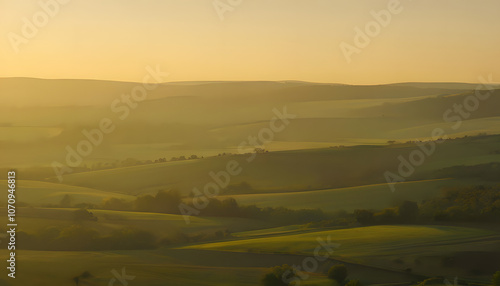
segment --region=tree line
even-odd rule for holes
[[[226,198],[222,199],[216,198],[210,198],[206,208],[201,210],[199,216],[228,217],[233,217],[268,220],[278,223],[304,223],[323,220],[329,217],[322,210],[316,209],[304,209],[294,210],[283,207],[267,207],[261,208],[254,205],[239,205],[234,198]],[[102,205],[102,209],[114,210],[150,212],[172,214],[181,214],[179,207],[183,200],[179,193],[173,190],[167,191],[162,190],[153,195],[145,195],[137,197],[134,201],[127,201],[116,198],[111,198],[105,199]],[[192,200],[183,203],[190,207],[195,208],[192,204]]]
[[[405,201],[400,206],[391,208],[386,208],[381,211],[376,211],[364,209],[355,210],[354,214],[356,221],[364,225],[377,224],[418,223],[437,221],[464,222],[491,222],[496,223],[500,222],[500,185],[492,186],[486,186],[481,185],[477,186],[444,188],[441,196],[423,201],[419,204],[415,202]]]

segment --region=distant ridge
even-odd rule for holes
[[[173,81],[161,82],[162,85],[192,85],[236,83],[242,84],[261,83],[294,84],[307,85],[321,85],[344,86],[408,86],[422,88],[433,88],[456,89],[467,89],[474,88],[482,83],[458,82],[403,82],[391,83],[369,84],[354,84],[330,82],[316,82],[296,80],[219,80],[208,80],[206,81]],[[51,81],[74,81],[97,82],[131,83],[137,84],[141,82],[133,81],[100,79],[83,79],[61,78],[54,79],[48,78],[26,77],[0,77],[0,81],[11,80],[28,80]],[[500,83],[493,83],[492,85],[500,87]]]

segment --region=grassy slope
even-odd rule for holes
[[[231,184],[246,181],[256,189],[274,189],[287,191],[322,189],[373,184],[386,182],[384,175],[385,171],[397,172],[399,164],[399,155],[407,158],[412,151],[420,148],[413,144],[398,144],[387,146],[356,146],[352,147],[273,152],[256,156],[255,160],[249,163],[246,159],[250,155],[240,155],[217,157],[179,162],[173,162],[65,175],[64,184],[82,186],[126,194],[135,195],[141,193],[154,192],[162,188],[176,188],[186,193],[191,191],[193,187],[201,188],[212,180],[208,172],[218,172],[225,169],[228,161],[237,160],[243,169],[240,175],[231,178]],[[437,169],[458,165],[469,165],[500,161],[500,154],[491,154],[500,149],[500,136],[479,137],[448,141],[438,145],[435,152],[430,156],[425,158],[424,164],[416,168],[415,178],[431,179]]]
[[[463,227],[441,226],[374,226],[356,228],[303,233],[223,242],[208,243],[185,247],[185,249],[199,249],[217,251],[269,253],[299,253],[311,256],[318,245],[317,238],[325,240],[330,236],[331,242],[339,245],[333,254],[332,258],[389,269],[401,270],[412,268],[415,273],[431,276],[453,275],[458,272],[462,273],[460,278],[469,277],[487,279],[500,265],[497,259],[500,255],[500,236],[498,232],[494,231]],[[448,265],[444,264],[445,257],[455,260],[456,264]],[[478,273],[473,273],[470,269],[479,269]]]
[[[268,194],[246,194],[230,196],[237,200],[241,205],[249,205],[254,204],[260,207],[272,207],[285,206],[292,209],[309,208],[317,208],[327,211],[337,211],[339,210],[352,211],[356,209],[381,209],[391,206],[397,205],[405,200],[420,201],[441,195],[441,189],[446,186],[470,185],[480,183],[480,180],[446,179],[437,179],[435,180],[415,181],[399,183],[395,185],[396,190],[393,194],[386,184],[382,184],[323,190],[303,192],[282,193]]]
[[[332,243],[340,244],[336,252],[335,256],[355,258],[376,255],[394,253],[400,253],[401,249],[413,247],[417,245],[422,245],[442,241],[468,239],[493,234],[494,232],[469,228],[437,226],[371,226],[367,227],[314,232],[310,233],[286,235],[275,237],[264,238],[246,239],[234,241],[209,243],[185,247],[189,249],[197,249],[218,250],[242,252],[252,251],[256,252],[285,253],[299,253],[312,254],[317,244],[316,238],[326,239],[330,235]]]
[[[85,271],[89,271],[94,277],[89,280],[94,284],[84,284],[104,286],[113,284],[108,284],[115,276],[112,271],[114,270],[121,274],[123,266],[127,275],[136,276],[133,280],[128,281],[129,285],[159,286],[168,284],[174,286],[189,285],[198,286],[221,285],[255,285],[259,276],[263,273],[263,269],[256,268],[220,267],[198,266],[194,263],[190,265],[181,265],[171,262],[175,258],[156,257],[154,252],[148,251],[94,252],[67,252],[25,251],[21,250],[16,254],[23,262],[23,273],[19,272],[14,285],[44,285],[75,286],[72,278],[81,274]],[[0,250],[2,257],[7,257],[6,250]],[[46,263],[49,256],[52,263]],[[114,285],[121,284],[117,280]]]
[[[241,238],[246,238],[255,236],[276,235],[280,234],[279,235],[288,233],[293,232],[305,230],[303,225],[290,225],[288,226],[274,227],[272,228],[255,230],[247,231],[243,232],[233,233],[233,236]]]
[[[256,257],[245,254],[236,256],[232,255],[217,254],[204,258],[202,253],[197,251],[188,251],[181,253],[165,251],[117,251],[95,252],[74,252],[60,251],[56,252],[19,250],[17,255],[23,262],[23,270],[19,272],[14,285],[43,285],[74,286],[73,277],[81,274],[85,271],[89,271],[94,277],[88,280],[95,284],[86,284],[84,285],[106,286],[115,277],[112,271],[114,270],[121,274],[124,267],[127,275],[136,277],[128,281],[128,285],[155,286],[186,286],[211,286],[215,285],[228,286],[256,286],[269,266],[284,264],[290,261],[289,257],[283,256],[269,256],[261,255]],[[301,283],[301,285],[317,285],[324,282],[331,283],[322,276],[314,275],[313,277]],[[0,254],[3,258],[8,256],[5,250],[0,250]],[[299,257],[291,261],[299,263],[303,258]],[[208,265],[204,259],[216,262]],[[115,281],[115,285],[121,285],[119,281]],[[51,263],[46,263],[49,256]]]
[[[24,202],[33,205],[54,204],[58,204],[65,195],[69,195],[73,204],[84,203],[100,204],[104,198],[113,197],[128,200],[134,199],[134,197],[132,196],[99,190],[90,188],[38,181],[22,180],[18,180],[16,186],[17,202]],[[0,197],[0,202],[5,203],[7,198],[6,196]],[[7,180],[0,180],[0,184],[7,185]]]
[[[111,211],[105,210],[91,210],[98,219],[98,222],[88,221],[82,223],[88,227],[93,228],[104,234],[110,233],[112,230],[127,227],[131,227],[150,231],[158,239],[160,239],[180,232],[187,233],[199,233],[201,232],[211,234],[218,230],[244,231],[252,229],[268,227],[268,223],[260,221],[240,218],[191,217],[188,225],[181,215],[163,214],[136,212]],[[18,208],[17,217],[19,225],[18,230],[25,231],[31,233],[52,226],[56,226],[63,227],[75,224],[72,213],[75,209],[28,208]],[[0,208],[0,210],[6,211],[5,208]]]
[[[111,271],[115,268],[119,273],[124,266],[127,274],[136,276],[130,283],[147,286],[158,285],[165,285],[165,281],[174,286],[187,285],[201,286],[218,285],[231,285],[235,286],[256,285],[267,267],[284,263],[300,265],[309,256],[318,244],[315,238],[331,236],[331,241],[340,245],[335,251],[333,258],[356,260],[369,264],[378,263],[377,266],[390,268],[391,260],[400,256],[416,253],[421,254],[430,253],[441,256],[446,249],[440,243],[459,244],[461,251],[469,250],[474,239],[482,239],[495,232],[467,228],[435,226],[377,226],[360,228],[287,235],[276,237],[249,239],[194,245],[180,249],[169,249],[134,251],[72,252],[18,251],[18,258],[23,261],[23,274],[16,280],[23,285],[29,281],[31,285],[72,285],[71,278],[88,270],[95,276],[91,280],[98,285],[107,285],[113,276]],[[350,277],[368,284],[374,283],[415,281],[411,276],[400,271],[393,272],[356,264],[347,263],[351,272]],[[302,285],[330,285],[323,275],[313,275],[311,279],[304,281]],[[451,276],[457,268],[445,270],[441,268],[438,275]],[[332,265],[332,261],[320,265],[319,272],[325,271]],[[249,248],[256,252],[261,251],[275,254],[255,253],[248,253]],[[285,254],[293,252],[304,253],[306,256]],[[51,264],[45,264],[47,255],[51,257]],[[460,279],[466,278],[467,273],[461,273]],[[399,270],[408,266],[399,264]],[[1,255],[6,255],[5,250],[0,250]],[[416,267],[415,270],[426,269]]]
[[[414,174],[407,182],[396,185],[396,192],[392,193],[385,183],[384,172],[389,171],[397,174],[399,162],[398,155],[408,159],[408,154],[419,147],[411,144],[397,144],[386,146],[357,146],[351,147],[275,152],[257,155],[254,161],[247,162],[248,155],[237,155],[139,166],[73,174],[64,177],[64,184],[20,180],[18,184],[18,201],[25,202],[38,206],[49,203],[57,205],[67,193],[75,203],[85,202],[100,204],[105,197],[114,197],[131,200],[137,195],[156,192],[161,189],[177,189],[186,194],[194,187],[201,188],[213,180],[208,174],[226,169],[227,162],[237,160],[242,168],[241,175],[231,177],[230,184],[248,183],[255,189],[249,194],[242,194],[237,191],[220,195],[235,197],[242,204],[256,204],[260,206],[284,206],[292,208],[321,208],[325,210],[350,210],[358,208],[382,208],[394,205],[404,200],[414,200],[419,201],[439,194],[439,189],[445,186],[458,185],[485,184],[473,178],[444,178],[440,180],[432,180],[440,169],[458,165],[471,165],[500,161],[500,154],[496,154],[500,148],[500,136],[490,136],[453,140],[437,145],[436,150],[431,156],[425,158],[424,164],[416,168]]]

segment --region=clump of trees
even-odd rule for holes
[[[127,167],[144,165],[156,163],[163,163],[169,161],[166,157],[161,157],[154,160],[141,160],[134,158],[127,158],[121,161],[117,160],[113,162],[100,162],[94,163],[89,167],[86,165],[77,169],[73,170],[73,172],[85,172],[90,171],[110,169],[122,167]],[[177,161],[193,159],[199,159],[201,158],[194,154],[186,158],[186,156],[172,157],[170,161]]]
[[[80,285],[80,281],[81,282],[85,283],[85,285],[87,284],[88,280],[92,279],[94,276],[88,271],[86,271],[81,274],[77,276],[73,277],[72,281],[73,280],[77,286]]]
[[[500,185],[495,186],[476,186],[453,188],[445,189],[442,197],[431,199],[423,202],[420,207],[422,219],[438,221],[458,221],[481,222],[496,222],[500,221]]]
[[[339,226],[354,226],[356,225],[356,221],[354,217],[353,213],[349,213],[343,210],[341,210],[329,214],[330,218],[326,220],[317,221],[313,221],[306,224],[305,227],[308,228],[327,228]]]
[[[173,190],[167,191],[162,190],[158,191],[156,195],[145,195],[137,197],[134,201],[129,201],[121,199],[115,198],[107,198],[103,200],[102,207],[104,209],[112,210],[131,211],[141,211],[145,212],[166,213],[179,214],[178,206],[181,202],[181,198],[178,192]]]
[[[290,266],[286,264],[280,266],[276,266],[272,268],[265,274],[261,280],[261,284],[265,286],[286,286],[291,285],[291,282],[294,281],[297,276],[296,271]]]
[[[442,277],[432,277],[424,280],[417,284],[417,286],[439,285],[447,284],[452,285],[449,283],[444,283]],[[468,283],[468,285],[483,285],[500,286],[500,271],[498,271],[493,274],[492,279],[490,284],[482,284]],[[455,278],[454,285],[457,285],[457,278]],[[458,283],[461,284],[463,283]]]
[[[335,281],[340,285],[344,285],[345,280],[346,280],[348,275],[348,271],[345,265],[343,264],[338,264],[340,265],[335,265],[330,268],[328,272],[328,278],[329,278]]]
[[[291,223],[295,224],[300,223],[307,223],[313,221],[319,221],[327,219],[328,217],[321,209],[304,209],[294,210],[283,207],[270,207],[260,208],[254,205],[240,206],[234,198],[227,198],[220,200],[216,198],[210,198],[206,208],[200,210],[200,216],[231,217],[235,217],[264,220],[278,224],[286,224]],[[187,202],[188,207],[195,208],[195,207],[191,202]]]
[[[61,200],[59,204],[59,207],[64,208],[70,208],[72,205],[72,198],[68,195],[70,194],[65,194]]]
[[[181,232],[172,233],[162,239],[157,239],[152,232],[131,227],[125,227],[113,230],[110,234],[103,235],[93,228],[82,224],[74,224],[69,226],[59,227],[54,226],[45,228],[33,233],[28,233],[24,231],[17,232],[18,240],[23,249],[36,250],[63,251],[89,251],[112,250],[127,250],[150,249],[177,244],[201,242],[225,239],[232,237],[231,233],[228,229],[220,230],[213,232],[202,232],[194,234],[188,234]],[[1,241],[0,245],[4,245],[5,241]]]
[[[362,286],[362,283],[358,280],[351,280],[347,279],[348,275],[348,271],[347,267],[343,264],[337,264],[339,265],[335,265],[330,268],[327,275],[329,279],[331,279],[337,283],[334,284],[338,285],[343,286]]]
[[[360,209],[354,211],[354,216],[357,222],[364,225],[383,224],[396,224],[401,223],[410,224],[420,222],[443,221],[468,222],[500,222],[500,185],[494,186],[480,186],[457,187],[444,189],[442,196],[423,201],[420,205],[415,202],[406,201],[397,207],[384,209],[378,212],[372,210]]]
[[[493,286],[500,286],[500,271],[497,271],[493,276],[492,278],[492,282],[491,282]]]
[[[181,202],[181,198],[178,192],[173,190],[168,191],[160,191],[154,196],[150,195],[146,195],[138,197],[134,202],[134,206],[135,210],[139,211],[161,213],[165,213],[178,214],[179,212],[178,206]]]
[[[105,236],[101,236],[98,231],[92,228],[81,225],[72,225],[65,227],[50,227],[32,234],[20,230],[17,234],[19,243],[25,249],[39,250],[70,251],[97,250],[121,250],[144,249],[152,249],[156,247],[155,239],[151,232],[130,228],[125,228],[113,231],[110,235]]]
[[[379,212],[371,211],[373,210],[359,209],[354,211],[354,215],[357,221],[363,225],[380,224],[393,224],[402,223],[409,224],[417,222],[419,214],[419,207],[416,202],[408,201],[404,201],[400,206],[392,208],[386,208]]]
[[[50,203],[42,204],[42,207],[51,208],[95,208],[95,205],[91,203],[87,203],[83,202],[76,203],[74,202],[74,198],[73,196],[69,194],[65,194],[58,203]],[[30,204],[24,203],[21,202],[22,206],[30,206]]]

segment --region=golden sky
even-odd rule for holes
[[[370,84],[415,81],[444,81],[477,82],[480,75],[492,74],[496,83],[500,77],[500,0],[399,0],[158,0],[58,0],[0,0],[0,77],[83,78],[134,81],[140,81],[145,73],[145,66],[159,64],[163,70],[170,73],[169,81],[226,80],[296,80],[358,84]],[[385,26],[381,25],[367,45],[351,56],[351,62],[347,61],[340,47],[343,42],[355,47],[356,27],[365,30],[366,25],[375,20],[371,12],[388,11],[391,4],[397,6],[398,13],[389,12],[391,19]],[[231,7],[220,17],[213,2],[221,9]],[[36,31],[28,30],[28,25],[33,25]],[[48,3],[44,9],[39,3]]]

